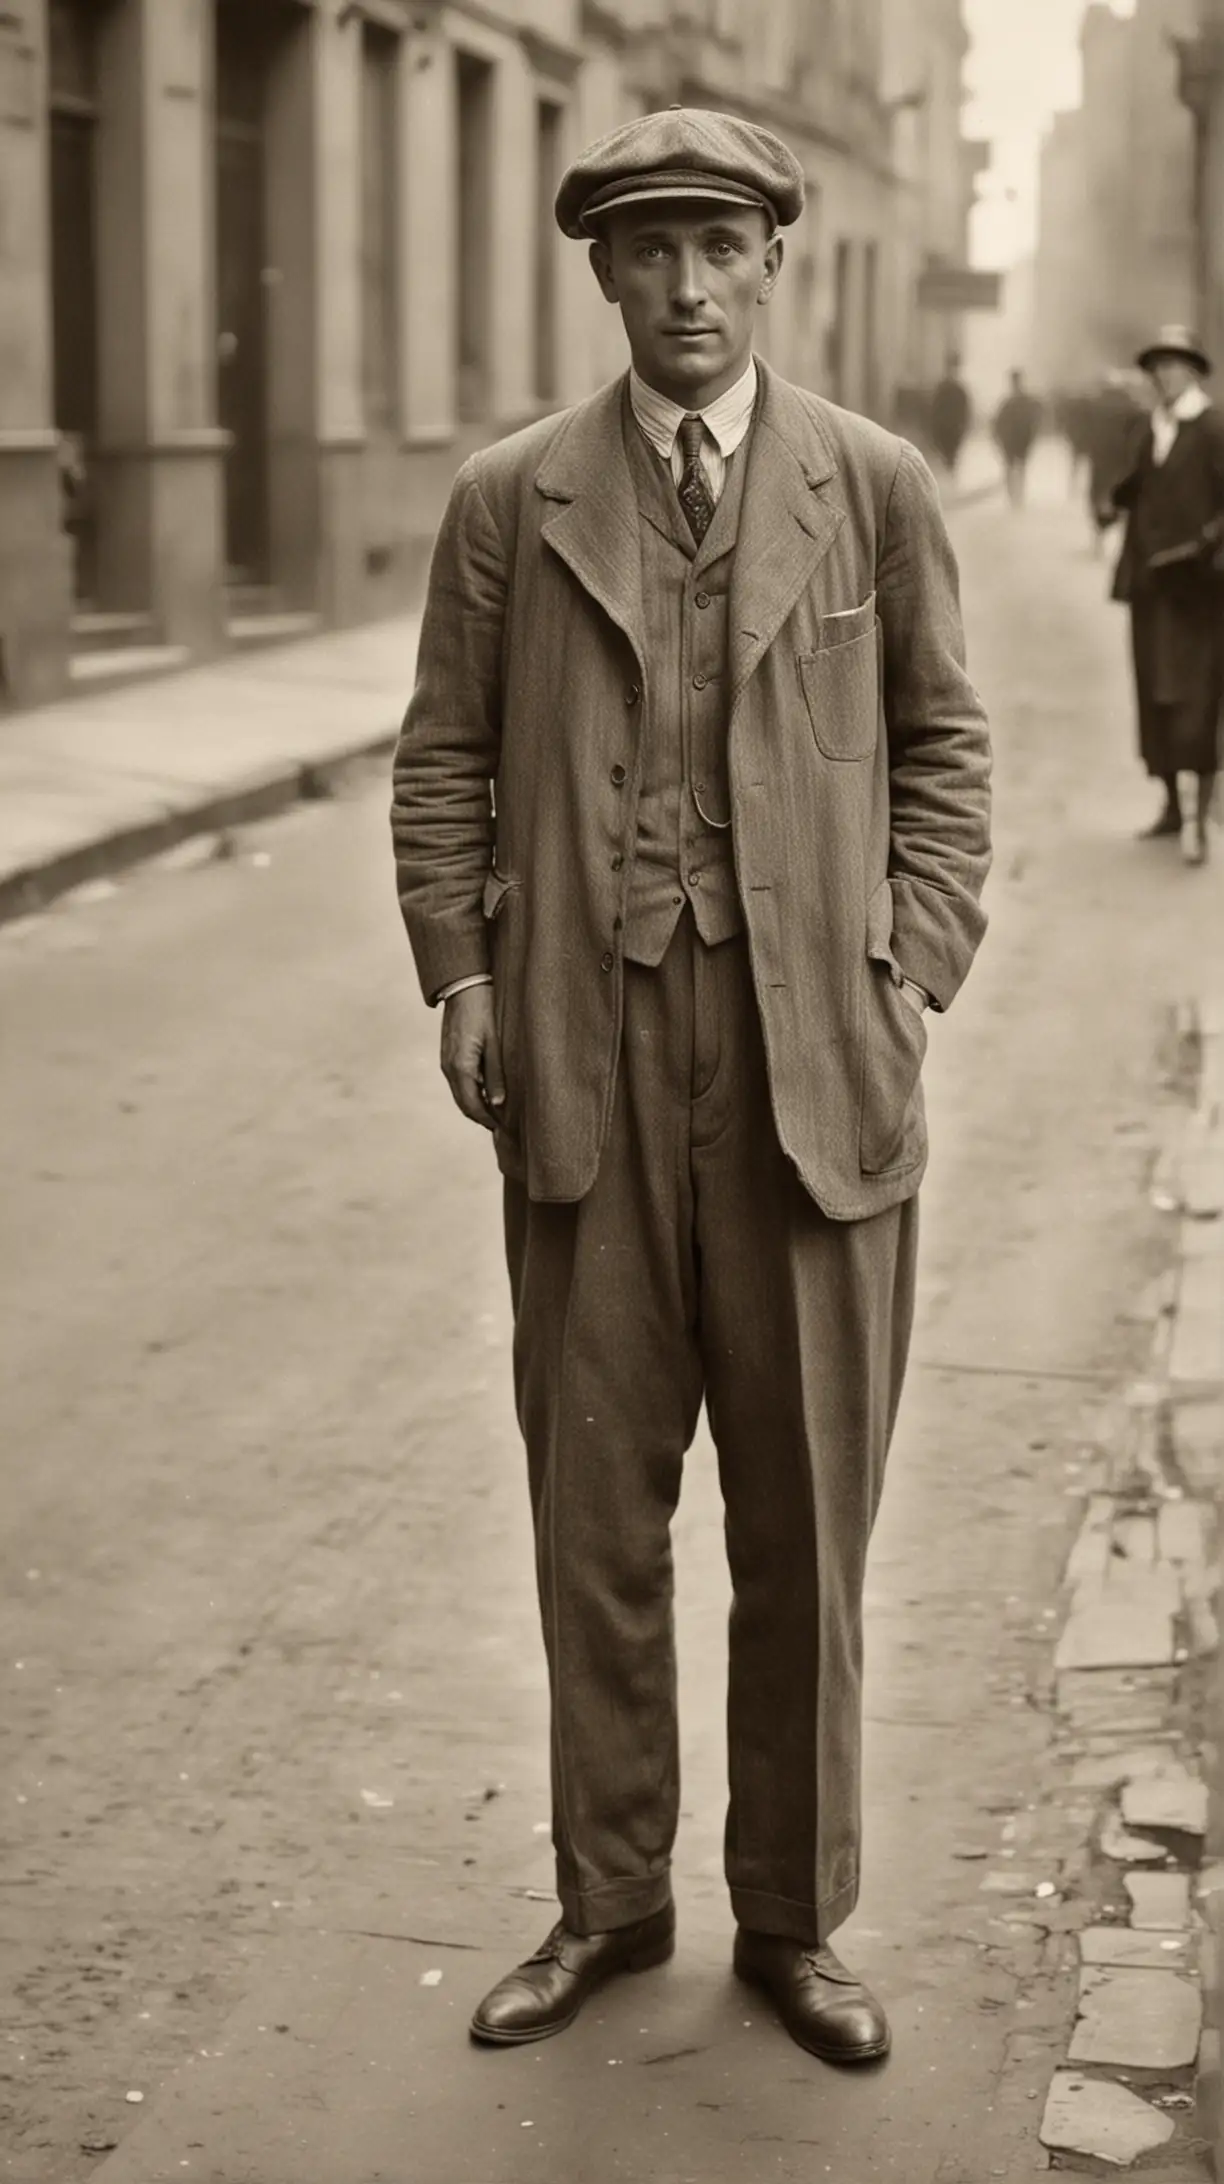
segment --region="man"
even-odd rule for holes
[[[1040,403],[1025,389],[1022,372],[1014,369],[1009,375],[1009,391],[996,414],[993,427],[995,440],[1003,457],[1008,498],[1014,507],[1023,503],[1028,461],[1039,426],[1041,411]]]
[[[394,826],[401,900],[425,997],[443,1001],[442,1064],[463,1114],[492,1128],[504,1178],[518,1413],[526,1442],[552,1708],[553,1827],[561,1918],[538,1953],[492,1989],[471,2021],[478,2041],[515,2044],[562,2030],[602,1979],[668,1957],[675,1933],[669,1866],[679,1802],[669,1527],[703,1396],[718,1451],[732,1576],[727,1860],[740,1973],[768,1989],[793,2037],[820,2056],[853,2063],[885,2053],[885,2012],[827,1945],[858,1894],[861,1584],[912,1320],[916,1191],[927,1152],[919,1081],[926,1005],[948,1006],[978,944],[987,849],[988,740],[964,667],[954,564],[929,473],[911,447],[780,380],[752,357],[755,312],[773,293],[804,177],[779,139],[735,117],[672,107],[594,143],[561,180],[556,214],[625,324],[633,369],[593,398],[475,455],[460,471],[435,551],[413,695],[395,762]]]
[[[1154,383],[1157,399],[1148,427],[1139,438],[1129,466],[1101,506],[1101,522],[1107,525],[1122,511],[1128,520],[1112,596],[1130,605],[1140,753],[1145,768],[1164,787],[1163,807],[1142,838],[1181,836],[1183,857],[1190,865],[1201,865],[1208,855],[1208,823],[1219,760],[1220,717],[1224,701],[1224,423],[1202,384],[1212,368],[1200,342],[1188,328],[1164,326],[1136,360]]]
[[[930,408],[930,433],[933,446],[949,477],[954,476],[962,446],[972,421],[972,403],[967,389],[960,377],[960,358],[950,354],[943,376],[932,392]]]

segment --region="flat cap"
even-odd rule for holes
[[[640,117],[597,139],[572,164],[561,180],[554,207],[563,233],[578,240],[589,235],[601,215],[624,205],[664,198],[702,198],[762,208],[776,226],[793,224],[803,208],[805,189],[802,167],[786,145],[769,131],[739,117],[712,110],[675,106]]]

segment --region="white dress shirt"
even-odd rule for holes
[[[1152,414],[1153,460],[1158,467],[1164,464],[1176,439],[1179,424],[1194,420],[1210,407],[1210,400],[1203,387],[1196,383],[1186,387],[1170,406],[1158,405]]]
[[[670,467],[675,484],[681,483],[685,461],[677,438],[680,424],[687,415],[700,415],[706,429],[699,457],[713,501],[719,500],[725,480],[727,460],[743,442],[751,424],[757,389],[756,359],[751,357],[741,377],[721,395],[701,410],[687,410],[653,388],[631,367],[629,383],[631,407],[638,424],[649,444]]]

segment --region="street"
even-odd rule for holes
[[[882,2071],[839,2075],[798,2053],[729,1972],[731,1929],[721,1871],[726,1582],[713,1454],[703,1430],[691,1454],[677,1536],[685,1784],[674,1963],[609,1989],[565,2038],[509,2055],[471,2052],[465,2022],[478,1997],[551,1923],[544,1666],[535,1613],[525,1477],[513,1418],[497,1180],[487,1144],[451,1109],[394,904],[383,774],[244,832],[227,858],[180,855],[0,932],[0,994],[8,1045],[10,1243],[0,1273],[6,1402],[0,1747],[7,1824],[0,2174],[18,2184],[142,2184],[180,2173],[213,2184],[743,2183],[829,2175],[843,2184],[980,2184],[1037,2167],[1040,2109],[1074,2009],[1074,1962],[1056,1918],[1023,1922],[982,1882],[1010,1856],[1038,1881],[1052,1721],[1045,1697],[1087,1419],[1143,1356],[1134,1301],[1167,1262],[1167,1232],[1147,1190],[1170,1093],[1171,1012],[1214,972],[1224,921],[1224,837],[1206,871],[1184,869],[1174,843],[1135,843],[1153,803],[1133,756],[1124,626],[1057,453],[1039,460],[1027,509],[990,494],[955,511],[971,660],[996,732],[996,850],[987,941],[962,999],[930,1032],[931,1139],[918,1330],[869,1578],[866,1887],[837,1948],[886,2000],[896,2046]]]

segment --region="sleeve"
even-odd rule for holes
[[[492,781],[497,771],[501,731],[501,657],[507,586],[505,550],[480,485],[476,457],[459,471],[433,551],[419,646],[416,682],[394,754],[391,822],[399,899],[424,997],[432,1004],[455,983],[487,974],[490,966],[482,899],[494,848]]]
[[[893,949],[904,976],[926,990],[939,1010],[948,1007],[963,981],[986,925],[980,899],[990,860],[990,747],[984,708],[966,673],[957,567],[932,474],[917,451],[904,442],[891,490],[877,572],[877,588],[884,643],[884,696],[890,767],[891,842],[889,876],[893,894]]]

